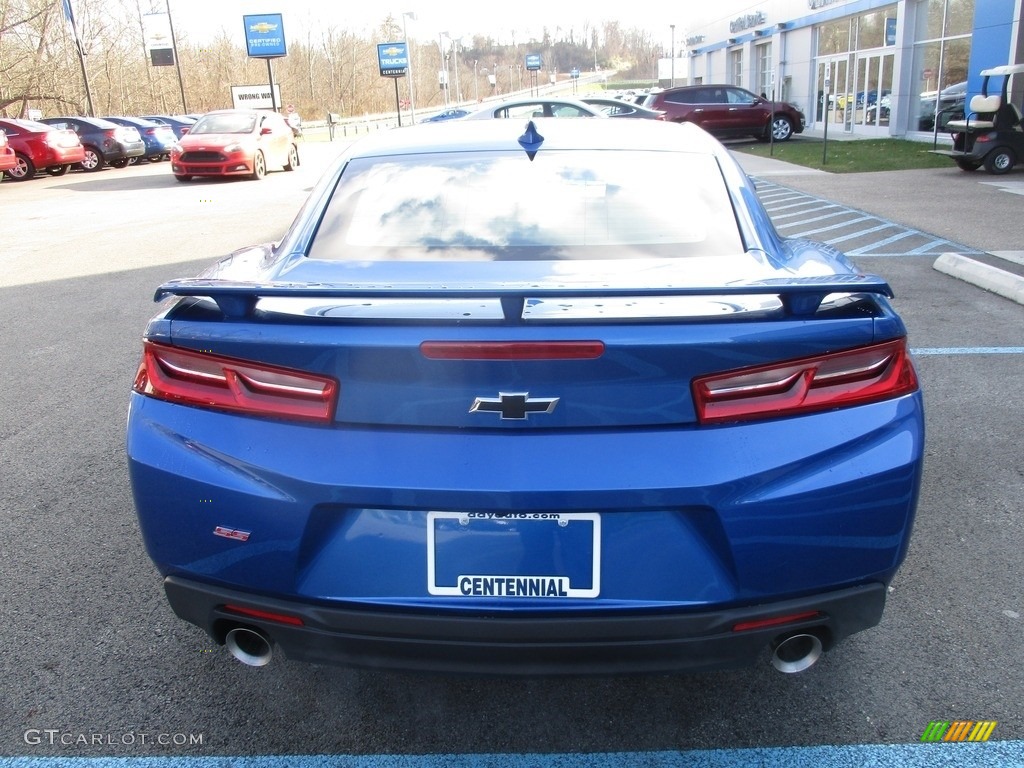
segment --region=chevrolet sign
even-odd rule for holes
[[[390,42],[377,45],[379,70],[382,77],[401,77],[406,76],[409,64],[408,48],[405,42]]]
[[[243,17],[246,34],[246,40],[247,52],[250,57],[267,58],[274,58],[286,56],[286,47],[281,14],[259,14],[257,15],[247,15]]]

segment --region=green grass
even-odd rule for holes
[[[775,144],[773,153],[769,143],[729,147],[737,151],[776,159],[795,164],[836,173],[850,173],[950,167],[953,162],[948,158],[931,154],[932,143],[893,139],[830,140],[825,144],[821,139],[795,138],[787,142]]]

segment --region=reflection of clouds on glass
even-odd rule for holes
[[[411,260],[429,258],[423,251],[467,250],[447,256],[462,259],[630,258],[653,255],[636,251],[636,246],[686,246],[690,253],[658,253],[665,256],[742,251],[742,246],[721,174],[710,158],[680,153],[541,152],[531,162],[521,153],[496,153],[485,157],[447,154],[365,164],[348,170],[318,233],[314,251],[328,252],[322,238],[335,239],[329,251],[360,258]],[[566,249],[620,247],[615,253],[572,253]],[[651,179],[676,178],[684,180],[668,190]],[[377,249],[377,255],[362,253],[363,249]],[[321,258],[347,258],[338,254]]]

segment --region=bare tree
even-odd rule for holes
[[[333,112],[356,116],[394,112],[394,83],[378,74],[376,44],[400,39],[403,29],[400,21],[388,13],[374,30],[363,33],[322,24],[312,17],[292,28],[298,32],[290,41],[287,56],[274,62],[275,76],[285,102],[294,104],[303,114],[320,115]],[[17,116],[36,108],[48,115],[86,112],[86,94],[75,42],[60,0],[0,0],[0,115]],[[182,101],[175,67],[152,67],[146,55],[142,24],[143,0],[71,0],[97,114],[147,114],[173,112]],[[585,21],[582,33],[557,28],[554,40],[546,33],[543,40],[509,46],[483,35],[473,36],[471,47],[460,48],[460,65],[479,60],[482,70],[503,77],[521,62],[527,47],[544,51],[544,57],[566,69],[599,60],[652,71],[657,52],[648,34],[607,24],[600,30]],[[177,28],[176,50],[188,103],[194,112],[231,106],[230,86],[260,84],[268,81],[265,62],[248,57],[239,30],[223,30],[200,44]],[[408,39],[418,107],[437,107],[444,101],[435,73],[441,69],[441,54],[435,41]]]

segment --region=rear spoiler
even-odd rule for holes
[[[826,296],[833,294],[879,294],[891,299],[894,295],[887,281],[876,275],[851,274],[816,277],[777,278],[723,286],[616,286],[600,285],[567,287],[556,283],[532,284],[508,282],[491,286],[414,283],[387,285],[352,283],[300,283],[278,282],[258,283],[196,278],[175,280],[165,283],[158,288],[154,298],[158,302],[170,296],[211,298],[227,318],[251,317],[260,298],[279,297],[295,298],[482,299],[499,299],[506,322],[513,322],[520,318],[527,300],[539,298],[656,297],[705,296],[777,295],[790,315],[804,316],[814,314]]]

